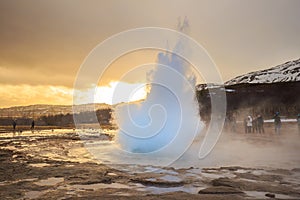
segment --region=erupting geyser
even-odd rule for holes
[[[106,71],[114,60],[132,51],[147,49],[162,50],[157,56],[157,61],[147,77],[148,91],[146,99],[142,102],[118,105],[115,109],[114,116],[119,129],[116,135],[116,140],[109,144],[100,142],[101,146],[87,142],[86,147],[98,160],[112,164],[134,164],[167,166],[175,162],[190,148],[185,157],[192,160],[204,158],[213,148],[220,135],[226,108],[225,90],[219,90],[211,96],[211,122],[208,126],[204,137],[199,137],[191,148],[191,145],[203,127],[198,111],[198,104],[195,97],[195,89],[196,79],[192,72],[200,74],[207,83],[216,83],[221,85],[223,82],[215,65],[205,49],[194,40],[186,35],[169,29],[150,27],[129,30],[112,36],[95,47],[82,64],[74,85],[73,113],[82,112],[76,104],[82,104],[82,91],[93,91],[83,98],[95,99],[95,92],[94,88],[104,76]],[[113,96],[118,99],[118,93],[123,95],[126,91],[121,87],[115,87]],[[178,30],[184,32],[188,27],[188,22],[184,20],[183,25],[179,23]],[[74,121],[77,127],[81,128],[82,120],[74,114]],[[131,77],[133,70],[145,69],[141,66],[125,73]],[[94,113],[89,120],[98,121],[96,113]],[[166,50],[167,41],[171,48]]]
[[[157,155],[169,155],[174,154],[181,155],[190,145],[203,126],[198,113],[198,105],[195,96],[195,78],[191,72],[191,66],[184,59],[176,54],[188,50],[188,43],[182,38],[178,38],[178,42],[174,48],[173,53],[169,52],[163,52],[158,54],[156,67],[148,77],[149,91],[145,100],[141,102],[123,105],[117,107],[115,113],[116,121],[119,127],[118,136],[117,140],[123,150],[134,153],[149,154],[153,153]],[[186,26],[186,22],[181,26]],[[181,31],[185,28],[181,27]]]

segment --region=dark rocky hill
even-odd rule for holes
[[[211,95],[214,95],[214,91],[223,90],[225,91],[227,100],[227,115],[235,114],[239,119],[247,115],[252,115],[261,114],[266,118],[271,118],[277,110],[283,116],[290,118],[296,118],[296,116],[300,111],[300,58],[272,68],[243,75],[226,82],[224,85],[208,84],[201,84],[197,86],[197,98],[200,106],[200,114],[203,119],[209,120],[211,107],[210,102]]]

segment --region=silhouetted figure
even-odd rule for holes
[[[233,115],[232,114],[231,121],[231,130],[232,132],[236,132],[236,117]]]
[[[244,129],[244,130],[246,134],[248,130],[247,129],[247,117],[245,117],[243,121]]]
[[[298,129],[298,133],[300,133],[300,114],[298,114],[297,119]]]
[[[252,123],[252,131],[253,133],[257,133],[258,131],[258,129],[257,118],[253,118]]]
[[[31,124],[31,130],[34,130],[35,125],[35,121],[33,120]]]
[[[251,133],[252,129],[252,123],[253,121],[251,116],[249,115],[247,118],[246,122],[247,126],[247,133]]]
[[[230,116],[227,115],[225,118],[224,125],[225,130],[228,131],[228,130],[230,126]]]
[[[224,122],[225,126],[225,129],[231,131],[231,132],[235,132],[236,120],[233,114],[231,113],[230,113],[226,116],[225,120],[225,124]]]
[[[274,118],[275,133],[278,134],[280,134],[281,123],[281,119],[279,115],[279,112],[276,112]]]
[[[13,131],[17,130],[16,129],[16,124],[17,126],[16,120],[13,120],[12,124],[13,128]]]
[[[258,132],[260,133],[264,133],[264,121],[262,116],[260,115],[258,115],[257,120],[257,124]]]

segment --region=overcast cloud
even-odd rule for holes
[[[0,85],[18,85],[23,84],[35,86],[44,85],[48,87],[49,85],[72,88],[76,74],[83,60],[96,45],[107,38],[122,31],[133,28],[148,26],[162,27],[175,29],[178,17],[188,16],[191,27],[190,35],[198,42],[205,47],[218,66],[225,81],[238,75],[251,71],[269,67],[300,57],[300,42],[299,38],[300,32],[300,0],[226,0],[222,1],[216,0],[201,1],[197,0],[167,0],[163,1],[157,0],[142,1],[138,0],[116,0],[108,1],[92,0],[88,1],[80,0],[47,0],[43,1],[33,0],[20,1],[14,0],[1,0],[0,6]],[[106,84],[111,80],[117,80],[121,73],[128,68],[133,67],[130,63],[131,57],[111,69],[107,77]],[[150,58],[137,58],[135,62],[139,63]]]

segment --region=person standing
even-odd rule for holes
[[[249,115],[247,118],[247,122],[246,120],[247,126],[247,133],[251,133],[252,129],[252,121],[253,121],[251,116]]]
[[[31,130],[34,130],[35,125],[35,121],[33,119],[31,125]]]
[[[245,133],[249,132],[248,131],[247,126],[247,117],[245,117],[243,121],[244,129]]]
[[[252,131],[253,133],[257,133],[258,131],[257,117],[256,119],[255,116],[252,120],[252,128],[253,126]]]
[[[300,133],[300,114],[298,114],[297,119],[298,129],[298,133]]]
[[[17,130],[16,129],[16,124],[17,126],[16,120],[13,120],[12,124],[13,128],[13,131]]]
[[[260,133],[264,133],[264,121],[262,115],[258,115],[257,120],[257,125],[259,134]]]
[[[235,115],[232,115],[231,120],[231,130],[232,132],[236,132],[236,119]]]
[[[276,112],[274,118],[275,133],[278,134],[280,134],[281,123],[281,119],[279,115],[279,112]]]

